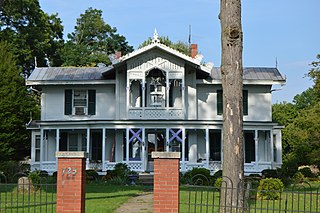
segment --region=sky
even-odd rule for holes
[[[244,38],[243,45],[243,66],[248,67],[277,67],[281,73],[287,80],[286,84],[282,89],[272,92],[273,103],[292,102],[294,97],[313,85],[312,80],[305,76],[311,68],[310,63],[316,60],[316,55],[320,53],[320,16],[319,12],[320,0],[242,0],[242,25]],[[220,22],[218,18],[220,7],[220,0],[164,0],[158,1],[150,0],[47,0],[40,0],[41,9],[49,14],[57,13],[64,27],[64,38],[66,39],[68,33],[73,32],[76,24],[76,19],[90,7],[102,10],[104,21],[117,29],[118,34],[125,36],[129,44],[136,49],[143,41],[152,36],[155,28],[160,36],[168,36],[170,40],[188,42],[189,32],[189,26],[191,26],[191,43],[196,43],[200,52],[204,57],[204,62],[213,62],[214,66],[220,66],[221,57],[220,28]]]

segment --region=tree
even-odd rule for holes
[[[7,42],[0,41],[0,121],[0,161],[14,159],[20,159],[30,154],[30,134],[26,128],[26,124],[30,119],[30,114],[36,112],[34,100],[32,96],[28,93],[24,84],[24,80],[20,73],[21,71],[16,64],[16,60],[13,54],[9,51],[11,48]]]
[[[223,104],[224,108],[223,115],[223,157],[223,176],[229,177],[224,179],[228,186],[240,189],[239,191],[231,191],[226,189],[222,194],[220,205],[226,207],[221,211],[226,212],[235,212],[244,205],[242,187],[244,175],[243,136],[243,111],[242,102],[243,80],[242,50],[243,38],[241,20],[241,0],[220,0],[220,15],[219,15],[221,26],[221,40],[222,48],[221,67],[223,96]]]
[[[120,51],[123,55],[133,51],[133,47],[128,45],[125,37],[120,35],[116,33],[117,29],[105,23],[102,17],[102,11],[96,9],[90,8],[85,11],[85,14],[81,14],[77,21],[74,32],[68,34],[68,40],[63,50],[62,49],[63,66],[95,66],[99,63],[111,64],[109,60],[108,55]]]
[[[316,58],[317,58],[317,61],[313,61],[311,64],[312,67],[308,73],[308,76],[313,79],[313,80],[315,84],[313,87],[316,92],[318,100],[320,100],[320,54],[318,54]]]
[[[192,56],[191,55],[190,47],[187,44],[182,41],[178,41],[175,43],[170,40],[168,36],[159,36],[159,39],[160,43],[172,48],[188,56]],[[154,38],[149,37],[148,39],[141,44],[140,43],[139,48],[145,47],[146,46],[152,43],[152,39]]]
[[[11,47],[14,54],[17,55],[17,65],[22,67],[22,71],[27,77],[36,66],[35,61],[37,62],[37,66],[47,66],[49,60],[52,66],[57,66],[61,65],[61,60],[58,51],[63,45],[62,33],[63,29],[60,19],[55,15],[48,15],[41,10],[38,0],[4,0],[0,9],[0,40],[4,40],[12,44]]]
[[[299,110],[310,107],[310,106],[314,105],[317,101],[317,94],[315,90],[315,88],[308,88],[308,89],[300,94],[294,96],[293,103],[294,103],[296,108]]]

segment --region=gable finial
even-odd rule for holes
[[[160,42],[158,34],[156,28],[155,28],[153,37],[152,42],[153,43],[159,43]]]

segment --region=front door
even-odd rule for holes
[[[146,158],[147,162],[147,166],[146,171],[151,172],[153,172],[153,158],[152,160],[151,153],[154,151],[161,152],[166,151],[166,133],[165,129],[160,129],[162,130],[146,130],[146,145],[147,153],[146,151],[147,156]]]

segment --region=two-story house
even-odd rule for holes
[[[110,67],[53,67],[35,68],[25,84],[41,93],[41,119],[31,121],[27,127],[32,131],[31,150],[31,166],[33,170],[45,170],[52,174],[57,168],[56,151],[87,151],[89,155],[87,162],[87,168],[98,169],[102,171],[110,170],[119,162],[125,163],[134,171],[153,171],[152,151],[175,152],[181,152],[181,172],[197,167],[208,168],[213,173],[220,169],[223,157],[222,152],[222,134],[223,114],[221,76],[220,69],[209,65],[202,64],[200,56],[194,54],[190,57],[160,43],[155,35],[152,43],[131,53],[118,58]],[[249,67],[244,69],[243,82],[244,132],[245,174],[258,173],[265,169],[271,169],[281,166],[282,160],[281,127],[272,122],[272,85],[285,85],[285,80],[276,68]]]

